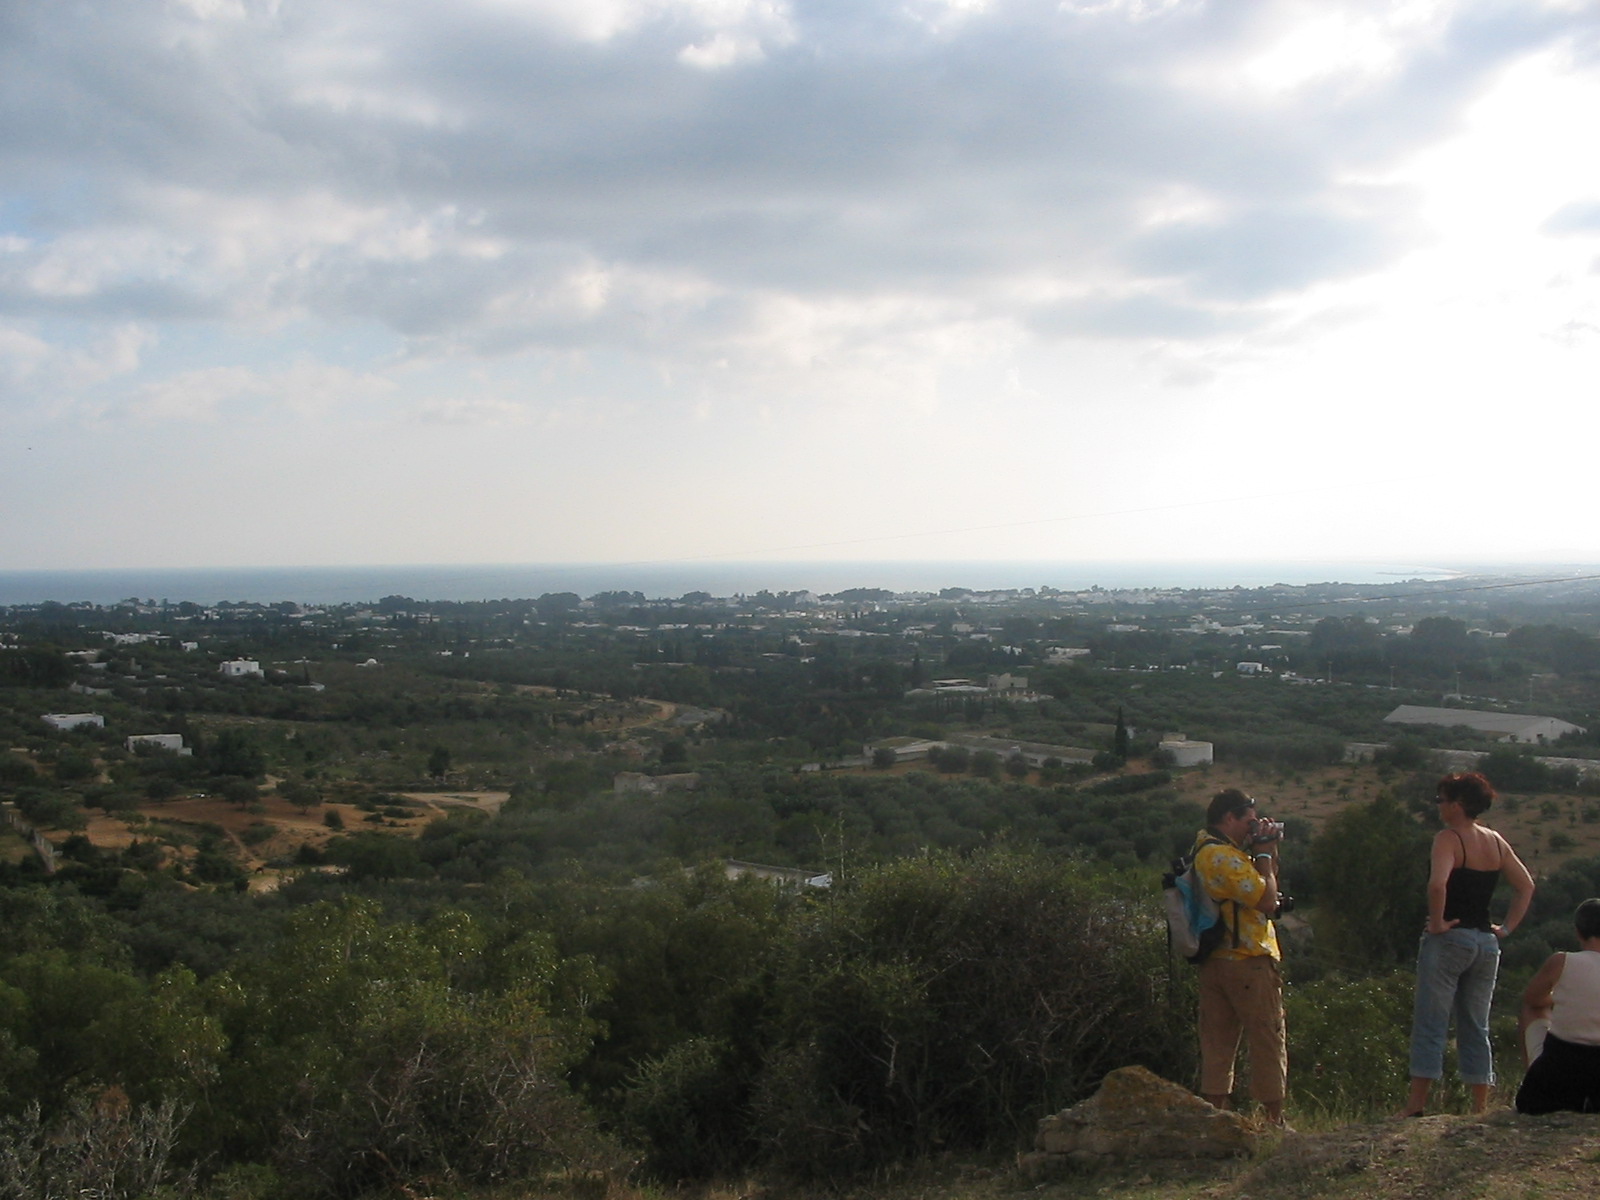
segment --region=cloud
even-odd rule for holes
[[[1386,266],[1414,243],[1413,199],[1366,182],[1448,131],[1501,67],[1537,47],[1594,33],[1584,8],[1457,2],[1389,7],[1330,2],[1310,26],[1300,5],[1030,0],[867,0],[851,5],[750,0],[354,0],[286,6],[264,0],[134,1],[108,7],[10,6],[0,18],[0,177],[32,182],[0,207],[0,313],[15,320],[273,327],[304,319],[386,329],[418,355],[480,357],[606,349],[681,371],[797,337],[788,358],[855,356],[868,372],[889,346],[967,345],[970,330],[1205,341],[1260,329],[1283,298]],[[221,374],[179,375],[143,390],[127,411],[197,419],[252,389]],[[1552,218],[1551,233],[1588,228],[1582,213]],[[836,327],[840,311],[862,322],[852,340]]]
[[[1600,232],[1600,201],[1586,200],[1571,203],[1560,208],[1543,223],[1542,232],[1552,236],[1592,235]]]
[[[269,372],[240,367],[215,367],[179,372],[142,385],[126,401],[107,406],[100,416],[109,421],[191,424],[257,418],[265,408],[308,416],[329,408],[385,398],[394,392],[394,382],[382,377],[314,363],[299,363]]]
[[[1247,208],[1217,220],[1175,223],[1131,242],[1129,262],[1141,275],[1182,279],[1195,295],[1233,300],[1254,300],[1371,270],[1392,258],[1406,242],[1400,222],[1340,214],[1325,207]]]

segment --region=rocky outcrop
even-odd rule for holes
[[[1057,1163],[1092,1164],[1136,1160],[1227,1158],[1251,1153],[1261,1136],[1238,1114],[1217,1109],[1184,1088],[1163,1079],[1144,1068],[1135,1066],[1110,1071],[1094,1096],[1039,1122],[1034,1154],[1025,1156],[1021,1165],[1031,1171],[1047,1170]]]

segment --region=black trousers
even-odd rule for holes
[[[1560,1111],[1600,1112],[1600,1046],[1567,1042],[1553,1035],[1547,1035],[1540,1056],[1530,1065],[1515,1099],[1518,1113],[1533,1115]]]

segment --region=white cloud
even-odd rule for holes
[[[213,367],[176,373],[142,385],[125,402],[109,406],[103,414],[107,419],[146,422],[204,423],[245,418],[260,419],[264,408],[306,417],[333,408],[380,400],[392,394],[396,385],[386,378],[316,363],[299,363],[268,371],[239,367]]]
[[[1560,396],[1593,349],[1600,304],[1594,267],[1600,176],[1585,153],[1600,96],[1591,59],[1600,20],[1592,5],[1453,0],[1208,3],[1195,0],[866,0],[842,5],[750,0],[315,0],[293,5],[224,0],[132,0],[112,7],[19,6],[0,45],[0,370],[9,421],[158,431],[215,449],[300,425],[427,455],[448,438],[488,438],[508,459],[549,453],[564,472],[619,470],[585,441],[643,429],[634,457],[683,454],[689,479],[716,477],[740,454],[770,455],[766,469],[723,485],[807,491],[810,464],[836,482],[856,466],[857,438],[913,443],[882,489],[913,492],[927,470],[964,469],[988,452],[1052,479],[1061,447],[1094,445],[1099,485],[1158,471],[1114,433],[1130,411],[1190,427],[1340,405],[1335,379],[1383,422],[1422,393],[1433,358],[1468,340],[1472,370],[1437,369],[1479,409],[1521,375]],[[1181,482],[1188,445],[1227,446],[1207,432],[1161,442]],[[848,521],[875,493],[852,479],[853,498],[826,519]],[[980,440],[965,456],[943,424]]]

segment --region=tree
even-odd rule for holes
[[[1129,755],[1130,743],[1130,736],[1124,718],[1123,709],[1119,706],[1114,734],[1113,751],[1117,758],[1126,761]]]
[[[303,813],[320,803],[322,799],[321,794],[317,788],[305,780],[287,779],[278,784],[277,789],[278,793],[283,799],[296,807]]]
[[[98,774],[98,768],[93,759],[84,754],[73,752],[65,752],[60,755],[56,761],[54,773],[57,780],[63,782],[77,782],[93,778]]]
[[[547,621],[557,620],[580,607],[582,600],[577,594],[569,592],[545,593],[534,602],[534,606],[540,617]]]
[[[230,778],[221,785],[220,792],[225,800],[242,808],[260,802],[260,792],[258,786],[249,780],[241,778]]]
[[[38,773],[29,761],[13,753],[0,754],[0,784],[11,785],[19,785],[37,781]]]
[[[750,1106],[758,1132],[782,1165],[814,1175],[1008,1139],[1044,1112],[1087,1095],[1111,1067],[1140,1063],[1173,1075],[1193,1062],[1187,1022],[1173,1022],[1159,996],[1164,946],[1152,924],[1128,922],[1129,905],[1149,886],[1141,880],[1004,850],[904,859],[871,871],[831,900],[828,919],[801,922],[779,969],[780,1039]]]
[[[1311,846],[1311,868],[1318,899],[1314,920],[1320,949],[1334,963],[1345,969],[1385,969],[1409,961],[1415,954],[1418,934],[1427,916],[1426,886],[1429,870],[1430,836],[1387,792],[1366,805],[1349,805],[1329,820]]]
[[[436,745],[430,752],[427,762],[427,773],[436,780],[443,780],[450,770],[452,761],[451,751],[445,745]]]
[[[61,651],[43,647],[28,647],[0,653],[0,686],[8,685],[35,688],[65,688],[72,680],[72,667]]]
[[[1487,754],[1480,762],[1478,769],[1493,783],[1497,790],[1524,792],[1537,792],[1549,789],[1552,785],[1550,768],[1529,754],[1510,749],[1497,749]]]
[[[217,775],[230,775],[248,779],[257,779],[265,773],[265,757],[250,731],[239,727],[227,727],[218,732],[211,746],[209,754],[211,768]]]

